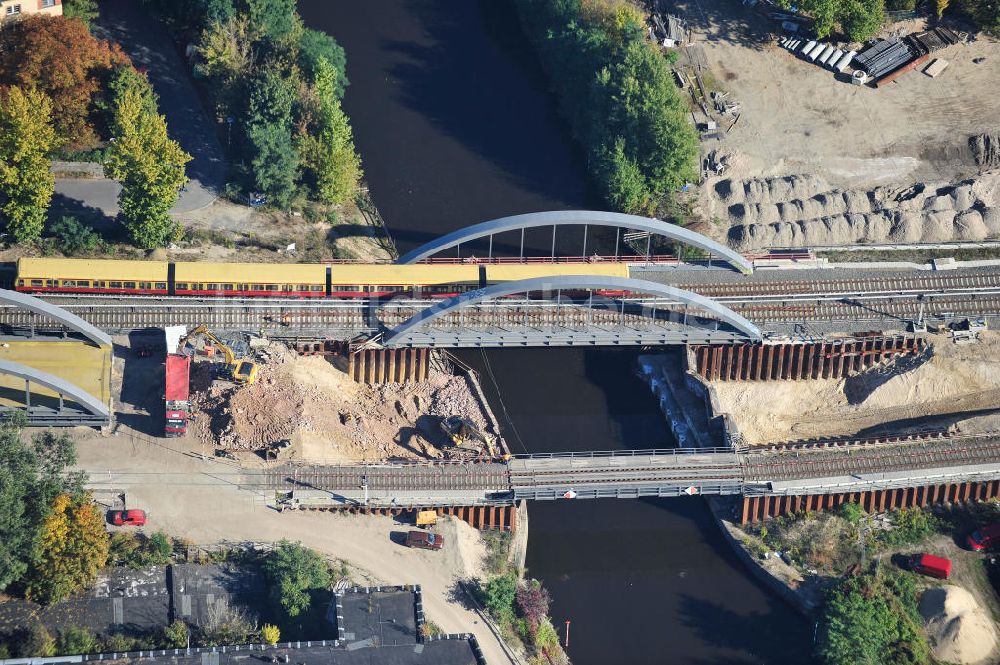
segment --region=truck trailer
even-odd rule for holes
[[[174,354],[167,354],[166,358],[165,385],[165,437],[179,437],[186,435],[190,409],[189,392],[190,370],[190,358],[184,355]]]

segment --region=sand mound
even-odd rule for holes
[[[932,349],[920,357],[900,357],[847,378],[804,381],[739,382],[718,382],[714,384],[722,411],[731,415],[748,444],[759,444],[791,440],[850,435],[885,422],[998,407],[1000,403],[1000,334],[991,332],[983,335],[979,344],[956,345],[945,336],[931,337]]]
[[[988,658],[996,646],[996,632],[992,621],[985,611],[968,591],[956,586],[946,586],[926,590],[921,597],[919,609],[925,620],[925,627],[935,658],[952,663],[967,664],[978,663]]]

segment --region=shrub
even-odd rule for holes
[[[309,610],[316,592],[328,589],[331,582],[331,573],[325,561],[318,553],[299,544],[282,540],[275,549],[264,560],[264,571],[271,583],[272,598],[288,617],[295,617]]]
[[[69,255],[84,251],[92,251],[97,249],[101,241],[101,237],[90,227],[79,221],[75,216],[64,216],[51,224],[50,231],[55,237],[60,251],[65,254]]]
[[[29,629],[18,633],[14,638],[12,648],[15,656],[24,658],[33,657],[50,657],[55,655],[56,647],[55,641],[44,625],[40,623],[36,623]]]
[[[277,644],[280,639],[280,630],[277,626],[270,624],[265,624],[261,629],[261,639],[266,643],[273,646]]]
[[[851,524],[855,524],[864,516],[864,509],[858,504],[852,502],[843,504],[840,510],[841,517]]]
[[[517,578],[513,572],[491,578],[481,590],[481,598],[484,605],[493,617],[502,622],[511,622],[514,617],[514,605],[517,589]]]
[[[190,633],[188,626],[184,621],[178,619],[163,629],[164,642],[170,647],[175,648],[183,648],[188,645]]]
[[[77,627],[70,627],[63,630],[59,631],[56,640],[56,652],[60,655],[71,655],[90,654],[96,651],[97,640],[95,635],[86,629]]]

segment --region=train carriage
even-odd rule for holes
[[[18,272],[15,288],[19,291],[45,293],[62,293],[141,294],[165,295],[169,291],[168,262],[91,259],[22,258],[18,260]]]

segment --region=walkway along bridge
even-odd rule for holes
[[[514,216],[476,225],[448,235],[406,255],[400,260],[475,263],[517,262],[574,266],[573,273],[495,283],[445,299],[412,297],[337,299],[315,298],[142,297],[60,294],[44,298],[106,332],[126,332],[143,328],[203,323],[218,331],[259,331],[273,337],[301,340],[367,340],[368,348],[643,345],[754,342],[785,336],[818,339],[833,333],[902,330],[924,321],[974,317],[1000,323],[1000,266],[959,267],[945,271],[911,269],[867,263],[861,268],[754,269],[751,261],[709,238],[658,220],[606,212],[561,211]],[[552,226],[553,232],[569,224],[584,227],[583,253],[571,258],[552,256],[524,257],[524,230]],[[17,332],[52,328],[33,313],[0,304],[0,325]],[[650,254],[652,236],[695,249],[709,260],[692,264]],[[615,231],[615,256],[587,257],[587,230],[592,226],[612,227]],[[624,229],[638,229],[646,238],[646,255],[621,256],[617,245]],[[493,235],[521,233],[520,257],[501,258],[493,256]],[[429,258],[436,252],[486,242],[486,257]],[[627,266],[627,277],[588,274],[589,266],[611,262]]]
[[[798,509],[824,509],[851,499],[873,509],[880,503],[898,507],[897,492],[910,506],[918,503],[918,491],[923,491],[922,505],[934,500],[954,501],[995,496],[1000,489],[1000,438],[983,435],[940,434],[932,437],[846,442],[794,447],[679,449],[540,454],[513,457],[505,462],[410,463],[350,466],[286,466],[244,475],[241,483],[248,489],[274,493],[278,508],[304,509],[399,510],[426,507],[506,506],[522,500],[665,497],[689,495],[740,495],[744,498],[743,520],[758,519]]]

